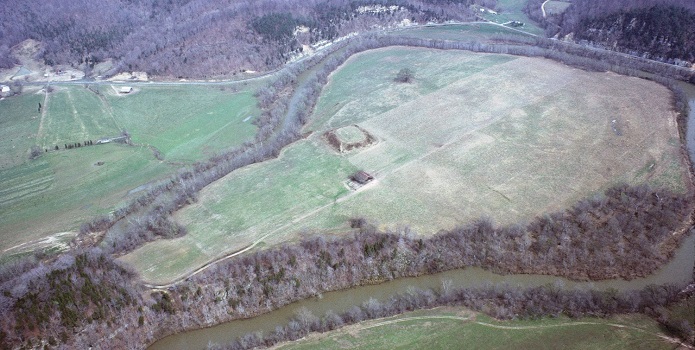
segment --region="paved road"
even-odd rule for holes
[[[197,85],[224,85],[228,84],[249,82],[264,79],[280,71],[282,67],[261,74],[253,77],[242,79],[229,79],[205,81],[117,81],[86,79],[66,81],[45,81],[25,82],[24,86],[67,85],[82,85],[86,84],[105,85],[147,86],[174,86]],[[481,20],[473,22],[453,22],[437,24],[433,23],[427,24],[414,25],[406,27],[391,28],[378,31],[382,33],[402,31],[412,29],[431,27],[455,26],[488,24],[504,28],[507,30],[524,34],[535,37],[539,36],[520,29],[509,27],[502,24],[489,21],[479,16],[476,16]],[[565,42],[566,44],[575,45],[579,47],[589,48],[601,52],[608,52],[630,58],[644,58],[634,55],[569,42]],[[672,66],[671,64],[653,60],[648,60],[660,64]],[[311,56],[306,56],[294,62],[301,62]]]

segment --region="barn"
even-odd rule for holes
[[[373,180],[373,176],[362,170],[360,170],[353,174],[350,178],[354,181],[360,184],[365,184]]]

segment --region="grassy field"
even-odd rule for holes
[[[337,129],[335,132],[338,140],[343,144],[358,143],[365,141],[367,137],[360,129],[354,126],[347,126]]]
[[[103,102],[99,95],[90,90],[83,87],[60,87],[53,92],[45,95],[40,124],[37,132],[36,143],[43,148],[52,148],[56,145],[63,149],[65,143],[71,143],[82,142],[86,140],[94,140],[109,136],[117,136],[122,131],[117,122],[109,112],[108,107]]]
[[[133,143],[153,145],[163,153],[166,160],[192,162],[206,159],[215,153],[248,140],[255,132],[256,128],[251,123],[254,117],[260,115],[253,94],[255,88],[247,87],[239,91],[234,88],[175,86],[171,87],[150,87],[129,96],[108,94],[108,101],[115,119],[119,121],[120,126],[133,134]]]
[[[130,95],[119,95],[111,85],[93,85],[88,89],[82,86],[59,86],[51,93],[28,91],[21,95],[0,101],[0,133],[5,141],[0,147],[0,253],[13,253],[41,246],[48,246],[69,240],[71,235],[64,232],[76,230],[80,224],[99,214],[105,214],[138,193],[148,182],[165,176],[184,164],[203,159],[215,152],[240,144],[253,136],[256,128],[250,122],[259,114],[252,93],[254,86],[189,86],[139,87]],[[64,144],[117,136],[125,129],[132,135],[133,146],[112,143],[64,150]],[[29,149],[35,145],[51,150],[37,159],[29,160]],[[164,162],[156,159],[150,147],[155,147],[163,154]],[[55,145],[59,145],[60,151],[53,151]],[[38,103],[43,106],[39,113]]]
[[[122,258],[136,266],[145,280],[162,283],[182,275],[208,261],[257,242],[280,243],[313,232],[345,232],[349,217],[363,215],[390,229],[406,225],[425,236],[485,215],[502,224],[528,220],[538,214],[563,209],[618,182],[645,183],[684,192],[687,171],[680,154],[680,147],[669,90],[652,82],[608,73],[587,72],[546,60],[500,55],[404,48],[386,48],[357,55],[334,74],[322,94],[307,130],[314,134],[286,149],[277,159],[235,172],[200,192],[200,201],[178,212],[175,217],[189,229],[189,235],[178,240],[153,242]],[[338,155],[321,136],[324,131],[357,124],[379,140],[373,145]],[[346,184],[350,174],[363,168],[377,179],[354,192]],[[395,74],[404,66],[415,70],[414,84],[394,83]]]
[[[412,312],[389,318],[368,321],[322,334],[312,334],[305,338],[294,342],[281,344],[273,348],[280,349],[341,349],[348,348],[371,349],[410,349],[417,348],[440,349],[635,349],[672,349],[676,345],[660,337],[662,333],[655,322],[645,316],[638,315],[620,316],[609,319],[596,319],[590,318],[573,320],[565,318],[524,321],[500,321],[460,308],[440,308],[436,309]]]
[[[15,98],[0,100],[0,137],[3,141],[0,145],[0,171],[9,169],[15,166],[26,162],[29,155],[29,149],[36,144],[36,133],[39,127],[40,121],[40,114],[38,111],[38,104],[43,103],[44,99],[43,94],[32,93],[28,93]]]
[[[547,14],[551,15],[554,14],[560,14],[564,12],[571,4],[570,2],[564,1],[548,1],[545,5],[545,9]]]
[[[527,0],[497,0],[497,6],[500,10],[495,14],[488,11],[480,12],[479,15],[489,21],[500,24],[504,24],[513,21],[517,21],[525,24],[517,29],[536,35],[542,35],[544,31],[521,10],[526,6]]]
[[[489,23],[475,22],[477,23],[426,26],[422,27],[393,30],[386,33],[388,35],[395,35],[399,36],[420,38],[458,41],[463,39],[468,40],[477,40],[483,42],[490,40],[494,36],[499,34],[512,35],[516,36],[520,38],[526,37],[530,37],[529,34],[521,33],[510,28]]]

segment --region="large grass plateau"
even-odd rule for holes
[[[503,55],[393,47],[355,55],[332,75],[305,130],[314,133],[284,150],[279,158],[236,171],[201,191],[199,202],[178,212],[175,217],[189,229],[187,237],[150,243],[123,258],[137,267],[145,281],[162,282],[173,280],[220,256],[259,243],[279,244],[312,233],[349,232],[348,218],[362,215],[379,223],[382,228],[403,229],[403,225],[420,234],[429,235],[485,215],[502,224],[528,221],[536,215],[567,208],[578,200],[599,194],[616,183],[645,184],[682,192],[687,190],[688,173],[681,149],[671,91],[655,82],[603,72],[589,72],[544,59]],[[376,144],[339,154],[323,137],[325,131],[343,128],[357,125],[377,138]],[[346,184],[350,174],[361,168],[376,177],[374,181],[354,191]],[[396,83],[393,78],[402,67],[416,71],[413,83]]]

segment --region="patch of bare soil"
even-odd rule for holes
[[[346,153],[356,149],[365,148],[378,142],[377,138],[366,130],[357,125],[352,125],[363,133],[364,137],[362,141],[356,142],[346,142],[342,140],[336,133],[338,129],[334,129],[327,131],[323,134],[323,138],[336,152],[341,153]]]

